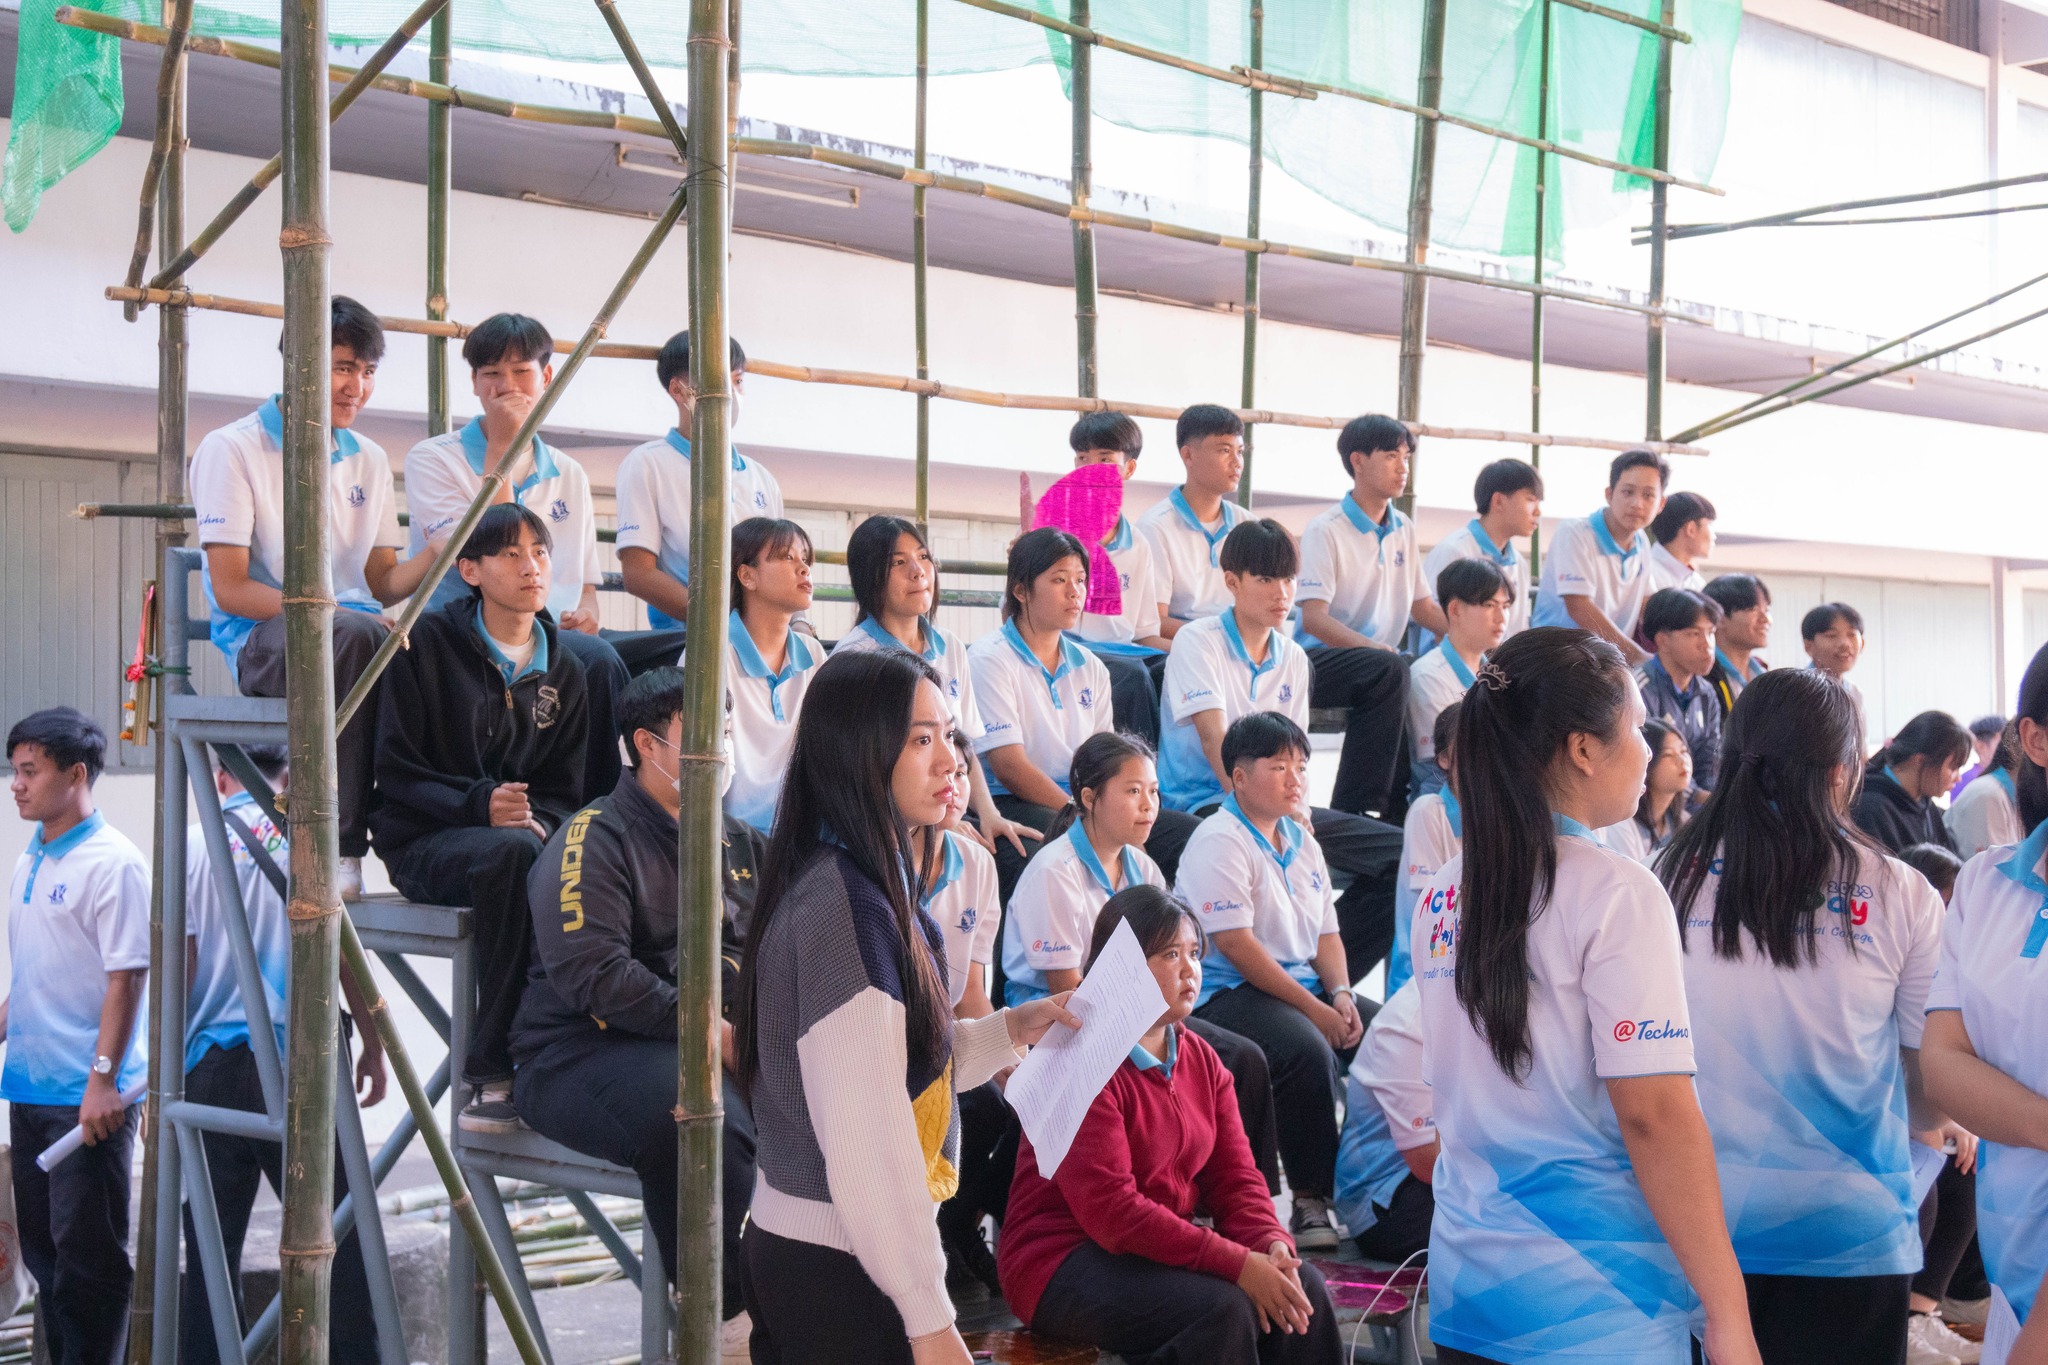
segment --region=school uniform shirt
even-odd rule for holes
[[[1174,638],[1162,681],[1162,727],[1159,769],[1162,801],[1172,810],[1193,811],[1221,800],[1224,791],[1202,747],[1194,718],[1206,712],[1221,711],[1225,728],[1246,714],[1277,710],[1307,730],[1312,669],[1305,651],[1281,630],[1269,630],[1264,663],[1254,665],[1232,606],[1218,615],[1189,623]]]
[[[1598,844],[1583,825],[1558,819],[1556,881],[1547,906],[1528,926],[1530,1070],[1520,1082],[1504,1073],[1455,996],[1462,856],[1449,861],[1431,881],[1418,908],[1411,953],[1421,995],[1425,1080],[1431,1084],[1441,1147],[1433,1185],[1435,1216],[1431,1240],[1432,1336],[1439,1343],[1506,1362],[1566,1360],[1587,1365],[1684,1365],[1697,1301],[1642,1196],[1604,1082],[1614,1079],[1695,1071],[1682,953],[1672,904],[1653,874]]]
[[[1161,635],[1159,608],[1164,599],[1150,542],[1135,531],[1129,519],[1120,516],[1113,534],[1103,547],[1118,577],[1122,609],[1116,617],[1085,611],[1075,634],[1092,648],[1107,646],[1131,646],[1130,653],[1142,655],[1156,654],[1155,648],[1135,645],[1136,640]]]
[[[1608,527],[1604,510],[1588,518],[1569,521],[1560,526],[1543,558],[1537,602],[1532,615],[1532,625],[1575,627],[1563,599],[1567,595],[1587,596],[1624,636],[1633,636],[1650,589],[1646,564],[1652,544],[1647,534],[1639,530],[1626,548],[1617,543]]]
[[[655,553],[659,567],[685,586],[690,583],[691,485],[691,452],[689,440],[673,427],[665,437],[636,446],[622,461],[616,477],[616,549],[639,548]],[[726,477],[728,516],[726,535],[741,521],[757,516],[781,519],[784,515],[783,497],[777,481],[766,468],[731,449]],[[679,628],[683,623],[649,607],[650,624],[657,629]]]
[[[1437,1139],[1431,1089],[1422,1079],[1422,1045],[1420,993],[1412,981],[1392,993],[1368,1026],[1347,1075],[1345,1120],[1336,1163],[1333,1205],[1351,1237],[1357,1237],[1377,1223],[1379,1210],[1391,1207],[1395,1192],[1411,1173],[1402,1153],[1427,1146]]]
[[[976,704],[972,672],[968,660],[969,651],[958,636],[927,620],[922,625],[925,648],[918,654],[939,676],[941,689],[958,732],[971,742],[980,738],[985,730]],[[870,616],[842,636],[832,649],[833,654],[892,649],[910,651]]]
[[[514,501],[535,513],[548,527],[552,541],[550,586],[547,605],[557,622],[580,605],[584,588],[602,585],[603,572],[597,546],[595,517],[588,476],[579,462],[534,437],[530,472],[513,487]],[[456,526],[482,488],[487,472],[487,440],[479,417],[460,429],[428,438],[411,448],[405,466],[407,504],[410,511],[409,553],[415,555]],[[457,573],[451,572],[439,583],[429,605],[438,607],[469,593]]]
[[[1777,968],[1746,934],[1740,959],[1727,959],[1714,950],[1713,921],[1720,881],[1718,857],[1686,917],[1685,989],[1693,1021],[1699,1099],[1713,1138],[1723,1201],[1737,1258],[1746,1274],[1834,1277],[1910,1274],[1922,1266],[1917,1199],[1913,1196],[1905,1079],[1899,1049],[1920,1047],[1928,989],[1938,963],[1942,905],[1934,889],[1902,863],[1866,849],[1852,878],[1829,881],[1810,931],[1819,959],[1793,968]]]
[[[1287,973],[1314,995],[1324,990],[1314,962],[1324,936],[1340,933],[1330,879],[1321,849],[1309,830],[1285,816],[1277,823],[1277,845],[1252,826],[1232,795],[1196,829],[1186,845],[1176,877],[1176,891],[1196,910],[1199,921],[1210,936],[1220,931],[1246,928]],[[1221,950],[1206,954],[1198,1008],[1219,992],[1244,984],[1244,978]]]
[[[230,913],[202,830],[196,825],[188,831],[186,874],[186,933],[194,948],[194,961],[188,985],[188,1018],[183,1065],[188,1073],[212,1047],[228,1049],[249,1044],[250,1025],[232,948]],[[231,824],[225,838],[247,920],[265,1000],[280,1050],[284,1049],[291,935],[283,900]],[[222,803],[224,813],[239,821],[281,870],[288,864],[288,841],[247,792],[237,792]]]
[[[1438,715],[1451,704],[1461,700],[1474,681],[1474,671],[1446,639],[1417,658],[1409,668],[1410,684],[1407,708],[1410,739],[1416,763],[1430,763],[1434,757],[1433,731]]]
[[[730,782],[725,795],[725,813],[764,833],[771,831],[784,777],[793,751],[800,710],[809,685],[827,655],[816,639],[792,628],[786,637],[785,662],[779,671],[770,669],[736,610],[728,621],[731,672],[728,679]]]
[[[1296,594],[1298,602],[1322,601],[1338,623],[1389,648],[1400,649],[1406,634],[1412,602],[1429,595],[1413,522],[1390,504],[1380,522],[1372,521],[1348,492],[1337,505],[1311,520],[1301,539],[1301,565]],[[1303,646],[1314,647],[1322,643],[1302,627],[1297,631]]]
[[[1073,752],[1089,736],[1113,728],[1110,681],[1106,667],[1078,644],[1062,637],[1058,667],[1050,671],[1033,655],[1011,621],[977,641],[967,652],[983,729],[972,745],[979,756],[1010,745],[1022,745],[1027,759],[1064,792],[1068,790]],[[992,768],[986,774],[992,795],[1009,794]]]
[[[282,414],[275,395],[253,413],[205,436],[192,459],[189,475],[201,545],[238,545],[249,549],[249,577],[254,581],[281,589],[284,569]],[[383,609],[368,586],[364,570],[371,550],[404,546],[388,457],[378,444],[348,429],[332,432],[328,500],[331,587],[338,606],[376,614]],[[210,637],[235,669],[241,647],[258,622],[228,613],[219,605],[208,568],[203,571],[203,584],[210,610]]]
[[[2039,1095],[2048,1090],[2048,956],[2048,822],[2018,845],[1988,849],[1971,860],[1959,874],[1942,933],[1940,965],[1927,1000],[1927,1010],[1959,1010],[1977,1056]],[[2048,1264],[2048,1152],[1984,1141],[1980,1147],[1977,1177],[1978,1233],[1988,1277],[2002,1290],[2023,1323],[2027,1319]]]
[[[1482,522],[1475,517],[1463,528],[1444,537],[1428,552],[1423,561],[1423,592],[1434,599],[1439,575],[1448,564],[1458,559],[1473,558],[1484,559],[1494,564],[1512,587],[1514,597],[1507,614],[1504,639],[1529,626],[1532,605],[1527,560],[1511,541],[1497,547],[1487,535]]]
[[[1644,568],[1648,580],[1647,595],[1667,588],[1677,588],[1697,591],[1705,587],[1705,579],[1697,570],[1685,564],[1670,553],[1665,546],[1653,541]]]
[[[1440,869],[1460,852],[1462,840],[1462,809],[1454,792],[1446,785],[1411,802],[1403,827],[1402,870],[1396,889],[1395,940],[1387,965],[1387,990],[1390,996],[1413,977],[1410,948],[1413,915],[1421,894]]]
[[[1220,547],[1230,531],[1251,515],[1241,506],[1225,499],[1217,522],[1205,524],[1197,519],[1179,487],[1140,516],[1136,532],[1150,544],[1157,590],[1170,618],[1190,622],[1229,609],[1233,600],[1224,582],[1220,564]]]
[[[1643,823],[1632,816],[1622,822],[1601,828],[1595,832],[1600,841],[1616,853],[1646,867],[1652,865],[1655,854],[1664,845]]]
[[[964,994],[971,964],[980,963],[984,969],[984,987],[989,986],[989,969],[1003,921],[994,858],[984,847],[955,830],[942,831],[942,846],[934,881],[921,898],[921,908],[939,929],[943,941],[950,1005],[957,1007]]]
[[[149,967],[150,864],[133,843],[95,812],[73,828],[45,843],[39,823],[15,866],[10,890],[8,924],[11,972],[4,1070],[0,1070],[0,1099],[17,1104],[75,1107],[81,1104],[98,1047],[100,1021],[110,972]],[[116,1089],[124,1091],[143,1078],[146,1062],[144,1019],[139,1012],[125,1056],[117,1060]]]
[[[1051,994],[1045,972],[1056,969],[1082,971],[1099,911],[1115,891],[1144,883],[1165,889],[1165,875],[1141,848],[1126,844],[1119,852],[1116,885],[1077,819],[1063,835],[1046,843],[1024,868],[1010,898],[1003,936],[1006,1004],[1019,1005]]]
[[[2007,770],[1995,769],[1969,782],[1953,800],[1943,818],[1945,827],[1954,843],[1956,851],[1965,861],[1986,848],[2019,843],[2024,835],[2017,809],[2013,775]]]
[[[1664,720],[1676,729],[1688,746],[1693,766],[1693,785],[1701,791],[1711,791],[1717,781],[1720,758],[1723,711],[1718,696],[1704,676],[1694,676],[1681,691],[1660,659],[1653,656],[1635,671],[1648,717]]]

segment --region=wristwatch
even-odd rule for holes
[[[101,1076],[110,1076],[114,1070],[114,1061],[109,1057],[102,1055],[95,1058],[92,1064],[92,1073]]]

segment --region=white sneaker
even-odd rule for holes
[[[1931,1315],[1918,1313],[1910,1315],[1907,1332],[1907,1365],[1962,1365],[1957,1357],[1937,1345],[1929,1336],[1928,1325],[1941,1326]]]
[[[752,1326],[750,1315],[743,1309],[738,1315],[722,1323],[720,1331],[720,1354],[722,1362],[751,1362],[750,1341]]]
[[[1936,1349],[1953,1357],[1962,1365],[1980,1365],[1982,1358],[1982,1345],[1971,1341],[1953,1330],[1938,1313],[1914,1314],[1910,1325],[1919,1327],[1924,1339]]]
[[[337,882],[341,899],[345,902],[353,902],[362,899],[364,887],[362,861],[361,857],[339,857]]]
[[[1326,1200],[1320,1198],[1295,1194],[1289,1229],[1300,1252],[1332,1252],[1338,1249],[1339,1237]]]

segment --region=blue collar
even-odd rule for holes
[[[773,717],[779,723],[788,724],[779,691],[780,687],[802,672],[813,667],[815,660],[808,644],[801,633],[791,629],[786,637],[786,662],[780,671],[771,670],[747,630],[738,611],[734,609],[729,616],[728,630],[733,649],[744,675],[767,681]]]
[[[1745,670],[1737,670],[1732,661],[1718,645],[1715,652],[1717,661],[1729,675],[1738,677],[1745,683],[1752,681],[1766,671],[1766,665],[1752,653],[1749,661],[1750,667]]]
[[[1376,522],[1369,518],[1355,500],[1354,494],[1347,492],[1339,504],[1346,518],[1354,528],[1362,534],[1369,533],[1374,534],[1377,543],[1404,524],[1406,520],[1390,500],[1383,519]]]
[[[459,438],[467,464],[475,475],[482,478],[487,472],[486,459],[488,443],[479,418],[474,418],[461,430]],[[522,496],[541,481],[558,477],[561,471],[553,451],[536,435],[533,439],[534,470],[514,491],[515,497]]]
[[[1223,800],[1222,807],[1238,820],[1251,835],[1259,847],[1271,857],[1285,873],[1302,846],[1303,838],[1301,827],[1289,817],[1283,816],[1276,822],[1281,846],[1277,849],[1244,814],[1232,793]]]
[[[1605,509],[1594,513],[1588,520],[1601,553],[1621,558],[1623,562],[1623,577],[1627,577],[1637,556],[1647,548],[1647,538],[1644,532],[1638,530],[1626,551],[1617,543],[1607,525]]]
[[[2022,958],[2037,959],[2048,944],[2048,878],[2044,878],[2044,860],[2048,860],[2048,821],[2044,821],[2004,860],[1995,866],[1998,872],[2016,885],[2042,896],[2041,904],[2031,921],[2021,952]]]
[[[1468,667],[1447,636],[1440,643],[1439,649],[1461,686],[1468,689],[1474,684],[1474,674],[1472,669]],[[1485,657],[1482,653],[1482,665]]]
[[[1162,1070],[1166,1079],[1170,1081],[1177,1056],[1177,1030],[1169,1025],[1166,1031],[1166,1055],[1163,1060],[1154,1056],[1144,1048],[1142,1041],[1134,1046],[1129,1056],[1131,1063],[1141,1072],[1157,1069]]]
[[[475,618],[476,630],[489,656],[503,677],[508,688],[521,678],[532,673],[545,673],[549,662],[547,636],[537,619],[532,625],[535,649],[525,668],[518,669],[484,627],[480,607]]]
[[[272,395],[256,410],[260,423],[268,438],[281,449],[283,432],[282,414],[278,395]],[[331,431],[332,443],[330,454],[330,465],[360,453],[360,442],[352,431],[345,429]]]
[[[222,810],[234,810],[246,805],[255,805],[254,796],[245,790],[241,790],[226,799],[222,804]]]
[[[942,843],[943,851],[938,872],[933,883],[920,898],[920,906],[927,911],[936,899],[949,887],[959,881],[964,871],[964,858],[949,831],[937,831]]]
[[[1243,518],[1246,514],[1242,508],[1227,499],[1221,502],[1220,526],[1213,532],[1195,516],[1182,488],[1177,487],[1169,493],[1169,501],[1182,522],[1190,529],[1203,536],[1208,545],[1212,567],[1220,563],[1220,544]]]
[[[40,822],[35,826],[26,852],[32,861],[21,904],[26,905],[30,903],[40,869],[46,858],[61,859],[104,826],[104,816],[96,810],[92,814],[54,840],[46,843],[43,838],[43,828]]]
[[[1078,859],[1096,884],[1106,895],[1114,895],[1118,889],[1114,886],[1086,834],[1081,821],[1077,819],[1071,827],[1067,837]],[[1136,858],[1135,850],[1126,844],[1120,851],[1120,868],[1123,878],[1123,890],[1141,884],[1146,880]]]
[[[1085,666],[1088,656],[1080,646],[1063,635],[1059,637],[1060,662],[1058,668],[1049,672],[1023,640],[1012,619],[1004,622],[1002,633],[1015,654],[1035,669],[1045,682],[1053,708],[1057,711],[1064,709],[1057,685],[1063,678]]]
[[[691,458],[691,445],[688,439],[682,436],[679,429],[671,428],[665,438],[669,445],[687,460]],[[746,462],[736,449],[730,449],[730,469],[735,472],[743,472],[746,467]]]
[[[870,616],[863,619],[857,627],[884,649],[894,648],[910,652],[902,642],[880,625],[878,619]],[[926,662],[934,662],[945,654],[947,647],[942,633],[921,619],[920,632],[926,644],[920,655]]]
[[[1250,700],[1257,700],[1260,677],[1278,665],[1280,652],[1277,632],[1268,630],[1266,658],[1263,664],[1254,663],[1243,640],[1233,606],[1220,613],[1221,625],[1232,653],[1250,672],[1248,695]]]
[[[1891,765],[1887,763],[1883,767],[1882,771],[1884,776],[1903,791],[1903,783],[1899,778]]]
[[[1454,836],[1462,839],[1462,807],[1456,795],[1447,782],[1438,790]]]
[[[2016,793],[2013,775],[2009,771],[2002,769],[1993,769],[1988,776],[2002,787],[2009,800],[2016,800]]]
[[[1599,840],[1591,829],[1574,819],[1559,812],[1553,812],[1553,820],[1556,831],[1560,836],[1580,838],[1597,844]]]
[[[1476,518],[1468,522],[1468,531],[1477,547],[1482,551],[1482,555],[1501,567],[1511,567],[1519,563],[1519,556],[1511,541],[1504,546],[1495,546],[1486,533],[1481,520]]]
[[[1112,552],[1119,552],[1130,548],[1134,542],[1132,528],[1127,518],[1120,513],[1110,538],[1103,543],[1106,550]]]

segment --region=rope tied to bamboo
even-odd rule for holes
[[[286,606],[299,605],[324,606],[338,609],[338,600],[330,595],[326,596],[287,596],[281,598],[281,603]]]
[[[287,251],[315,247],[332,246],[333,238],[323,230],[297,225],[284,227],[279,234],[280,249]]]

